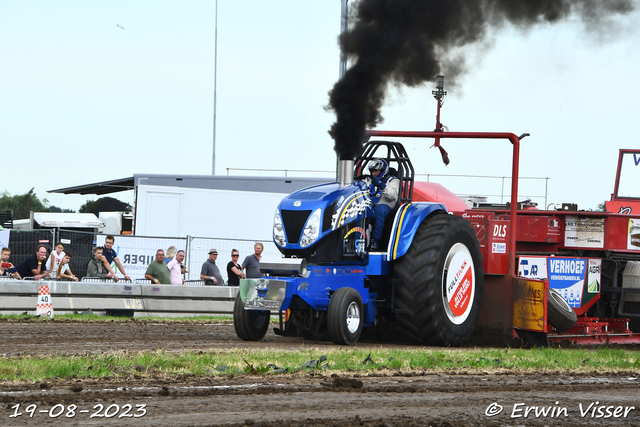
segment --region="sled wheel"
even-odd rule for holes
[[[239,338],[246,341],[259,341],[265,336],[270,322],[270,311],[250,310],[245,310],[244,308],[239,294],[238,294],[234,303],[233,320],[234,328]]]
[[[572,328],[577,321],[577,316],[574,310],[569,304],[561,295],[561,294],[549,286],[547,294],[547,311],[548,323],[560,332],[564,332]]]
[[[361,336],[364,322],[364,313],[362,301],[360,294],[356,290],[346,287],[335,291],[330,301],[327,314],[327,324],[330,337],[335,344],[342,345],[355,345]]]
[[[398,260],[395,267],[395,275],[399,280],[395,290],[395,307],[400,310],[396,315],[401,332],[412,341],[425,345],[458,346],[467,341],[478,321],[483,290],[483,275],[482,258],[474,229],[465,218],[436,212],[426,219],[419,227],[407,253]]]

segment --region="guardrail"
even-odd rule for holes
[[[40,285],[48,284],[54,313],[70,313],[90,310],[97,313],[120,312],[155,314],[232,314],[234,301],[238,292],[238,287],[228,286],[157,285],[132,283],[112,283],[93,281],[74,282],[3,279],[0,283],[0,313],[5,314],[35,313]]]

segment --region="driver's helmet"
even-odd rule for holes
[[[389,166],[386,160],[380,159],[374,159],[369,162],[369,163],[368,167],[370,172],[371,171],[380,171],[380,174],[377,176],[381,179],[387,175],[389,171]]]

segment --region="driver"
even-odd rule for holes
[[[374,159],[369,162],[368,168],[371,176],[365,179],[366,184],[368,185],[372,201],[375,205],[373,209],[375,216],[375,222],[373,234],[373,240],[370,249],[377,250],[382,235],[385,219],[398,202],[400,180],[389,173],[389,166],[387,161],[382,159]]]

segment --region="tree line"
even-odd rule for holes
[[[31,188],[27,193],[16,195],[12,195],[7,191],[2,192],[0,196],[0,211],[13,211],[13,219],[29,219],[31,211],[38,212],[50,212],[75,213],[76,211],[72,209],[63,209],[50,204],[46,198],[40,199],[34,192],[34,188]],[[112,197],[102,197],[96,200],[90,200],[81,205],[77,212],[82,213],[94,213],[97,217],[100,212],[119,211],[123,211],[127,212],[132,211],[131,205],[121,201]]]

